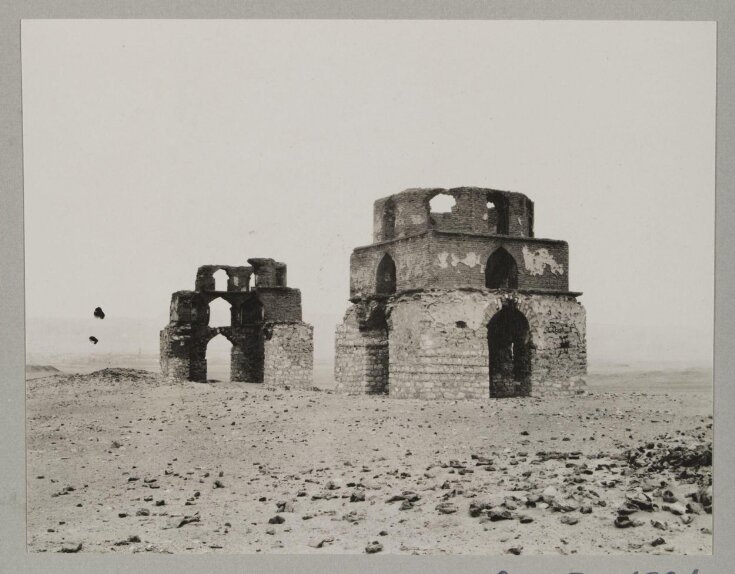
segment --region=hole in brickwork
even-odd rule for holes
[[[228,276],[226,271],[224,269],[220,269],[213,274],[215,282],[215,291],[227,291]]]
[[[385,254],[378,267],[376,277],[376,292],[379,294],[392,294],[396,292],[396,267],[391,255]]]
[[[488,194],[487,199],[487,212],[486,216],[488,224],[488,231],[493,234],[497,234],[504,235],[508,234],[508,208],[506,198],[499,194]]]
[[[207,346],[206,356],[207,364],[207,380],[211,382],[218,381],[229,381],[231,376],[231,354],[232,346],[229,340],[221,334],[219,334],[210,340]]]
[[[490,289],[514,289],[518,287],[518,272],[516,263],[514,259],[505,249],[501,247],[492,253],[487,261],[485,271],[485,279],[486,287]]]
[[[456,204],[456,199],[452,196],[447,194],[441,193],[432,198],[429,203],[431,213],[451,213],[452,209]]]
[[[493,201],[487,201],[487,218],[489,231],[492,233],[497,233],[498,211]]]
[[[467,327],[467,323],[464,321],[458,321],[457,320],[456,325],[458,328],[465,328]]]
[[[209,303],[209,320],[208,325],[211,327],[215,327],[230,326],[232,318],[231,315],[231,305],[221,298],[218,298]]]

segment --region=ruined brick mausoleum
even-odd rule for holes
[[[206,353],[208,343],[220,333],[232,343],[230,377],[232,381],[263,383],[267,385],[304,387],[312,385],[313,361],[313,327],[302,321],[300,290],[286,287],[286,265],[272,259],[254,258],[248,260],[249,266],[208,265],[198,268],[194,291],[179,291],[172,294],[170,313],[170,323],[160,332],[160,362],[164,377],[202,382],[207,381],[207,366]],[[226,326],[210,326],[210,304],[219,297],[230,305],[230,324]],[[227,275],[226,290],[215,290],[214,273],[223,269]]]
[[[350,394],[383,393],[402,398],[468,398],[521,396],[576,392],[583,387],[586,370],[585,312],[568,285],[568,245],[564,241],[534,238],[534,203],[519,193],[467,187],[451,189],[412,189],[375,201],[373,244],[354,249],[350,263],[350,298],[351,304],[336,332],[335,376],[338,390]]]

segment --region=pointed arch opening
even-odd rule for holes
[[[518,309],[506,305],[502,310],[495,314],[489,322],[487,328],[489,363],[489,397],[507,397],[528,396],[531,392],[531,373],[532,345],[528,320]]]
[[[491,254],[487,261],[485,269],[485,286],[489,289],[514,289],[518,288],[518,272],[517,265],[514,258],[504,248],[500,247]]]
[[[376,294],[390,295],[396,292],[396,266],[392,257],[386,253],[381,260],[378,266],[376,276]]]
[[[209,303],[209,318],[208,325],[211,327],[222,327],[231,326],[232,320],[232,315],[230,303],[219,297],[216,298]]]
[[[206,352],[206,374],[207,382],[226,382],[231,380],[231,362],[232,344],[225,336],[220,333],[208,341]]]
[[[228,284],[229,276],[226,270],[222,269],[218,269],[213,275],[214,281],[214,291],[228,291]]]

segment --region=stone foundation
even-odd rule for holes
[[[336,330],[335,377],[338,391],[348,394],[384,394],[388,392],[389,365],[389,347],[387,327],[364,326],[361,330],[356,307],[351,307],[348,311],[342,324]]]
[[[360,322],[367,306],[375,306],[375,301],[360,300],[350,308],[336,332],[335,376],[338,390],[349,394],[387,392],[392,397],[434,399],[471,399],[495,397],[561,394],[573,394],[583,389],[586,367],[585,310],[573,296],[560,294],[536,294],[513,291],[461,289],[457,290],[432,290],[394,296],[380,303],[385,313],[387,329],[382,331]],[[527,332],[521,332],[513,347],[494,349],[495,372],[491,382],[491,351],[487,332],[492,318],[504,308],[516,313],[527,322]],[[516,363],[503,363],[500,353],[511,353],[516,352]]]
[[[313,386],[313,326],[300,322],[291,323],[267,323],[264,329],[264,355],[263,382],[268,386],[305,388]]]
[[[245,382],[254,382],[258,383],[264,381],[264,341],[263,330],[260,324],[249,328],[239,329],[237,334],[230,337],[232,343],[230,377],[232,381]]]

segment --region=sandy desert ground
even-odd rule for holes
[[[591,376],[589,394],[572,398],[429,402],[378,397],[344,397],[327,388],[310,390],[274,389],[230,382],[166,384],[150,371],[112,368],[83,375],[30,369],[27,392],[28,550],[40,552],[294,553],[543,554],[712,553],[711,453],[712,429],[711,373],[699,369],[622,373],[614,369]]]

